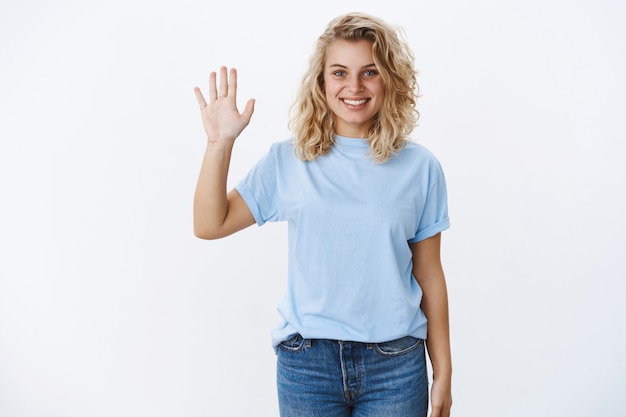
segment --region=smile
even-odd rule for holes
[[[348,99],[342,99],[343,102],[349,105],[354,106],[359,106],[367,102],[369,100],[367,99],[356,100]]]

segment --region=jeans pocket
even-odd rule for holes
[[[374,344],[375,351],[381,355],[389,357],[394,356],[402,355],[413,351],[422,346],[424,342],[423,339],[419,339],[411,336],[407,336],[402,338],[387,342],[379,343]]]
[[[280,343],[279,343],[278,347],[283,350],[289,352],[297,352],[301,350],[305,347],[306,343],[306,339],[303,338],[299,333],[290,338]]]

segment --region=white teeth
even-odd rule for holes
[[[364,99],[360,100],[356,100],[344,99],[343,101],[347,104],[354,106],[358,106],[363,104],[368,100]]]

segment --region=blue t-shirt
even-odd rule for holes
[[[409,335],[426,339],[426,319],[420,308],[422,291],[412,274],[412,253],[408,244],[433,236],[449,227],[445,178],[439,162],[429,150],[414,142],[409,142],[401,152],[384,163],[376,163],[368,155],[368,140],[337,136],[330,153],[311,161],[302,161],[295,155],[293,143],[289,141],[276,142],[268,152],[235,188],[251,210],[257,225],[277,221],[288,221],[288,290],[278,309],[283,321],[272,333],[273,347],[298,332],[304,337],[364,342],[385,342]]]

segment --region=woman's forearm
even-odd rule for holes
[[[431,392],[431,417],[449,417],[452,403],[451,385],[452,367],[450,341],[447,287],[440,257],[440,249],[441,233],[412,245],[413,259],[413,275],[420,285],[422,292],[421,307],[427,319],[427,338],[426,343],[433,370],[433,382]]]
[[[442,273],[441,276],[436,276],[431,278],[422,284],[423,295],[422,304],[422,309],[428,320],[428,325],[427,346],[433,369],[434,378],[451,378],[452,370],[449,328],[449,319],[447,290],[445,280]]]
[[[205,152],[196,187],[194,198],[193,214],[194,234],[199,237],[207,239],[215,238],[220,236],[220,231],[225,221],[228,210],[227,187],[227,180],[232,150],[232,145],[218,145],[209,143]]]

